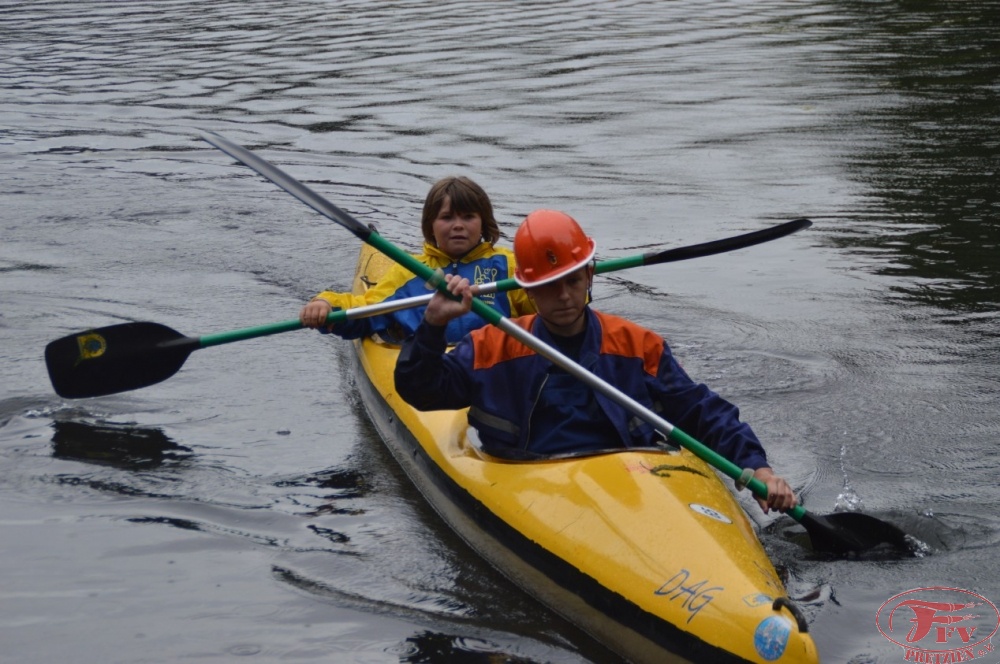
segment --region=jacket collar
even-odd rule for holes
[[[588,305],[585,309],[584,314],[587,318],[587,325],[584,336],[584,340],[580,350],[580,363],[586,366],[591,365],[590,355],[597,355],[601,347],[602,327],[595,311]],[[531,326],[531,331],[533,335],[550,346],[554,344],[553,336],[546,327],[540,315],[534,314],[534,319]]]
[[[482,241],[457,261],[456,261],[437,247],[424,241],[423,250],[425,254],[438,260],[443,263],[449,263],[458,262],[467,263],[487,256],[492,251],[492,247],[488,242]]]

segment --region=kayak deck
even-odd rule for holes
[[[511,461],[485,455],[475,443],[475,432],[470,433],[465,410],[420,412],[411,408],[395,393],[393,371],[400,347],[373,339],[356,340],[364,403],[388,448],[429,503],[476,551],[518,585],[623,656],[635,662],[691,661],[812,662],[819,660],[804,623],[788,606],[785,590],[743,510],[710,466],[686,450],[642,449],[545,460]],[[361,292],[388,268],[390,261],[366,246],[359,260],[354,291]]]

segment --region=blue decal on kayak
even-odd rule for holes
[[[748,606],[756,608],[757,607],[766,604],[770,604],[773,602],[773,598],[763,593],[755,593],[744,597],[743,600]]]
[[[772,616],[765,619],[758,625],[754,635],[754,645],[761,657],[769,661],[776,660],[782,656],[786,647],[791,630],[791,623],[785,618],[778,616]]]

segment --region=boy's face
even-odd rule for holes
[[[437,247],[454,259],[461,258],[480,242],[482,235],[482,219],[478,213],[459,213],[452,211],[450,196],[445,196],[441,207],[432,224],[432,231]]]

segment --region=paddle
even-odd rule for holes
[[[193,350],[300,329],[304,327],[298,319],[284,321],[198,337],[188,337],[162,324],[150,322],[136,322],[120,324],[79,332],[50,342],[45,348],[45,357],[50,379],[57,394],[65,398],[80,398],[101,396],[144,387],[163,381],[177,372]],[[414,297],[332,312],[327,317],[328,324],[389,313],[426,303],[428,298],[422,295]]]
[[[297,320],[286,321],[197,337],[188,337],[164,325],[148,322],[125,323],[72,334],[47,344],[45,355],[48,372],[56,393],[65,398],[81,398],[101,396],[144,387],[163,381],[178,371],[191,353],[197,349],[301,329],[305,327]],[[808,219],[799,219],[765,229],[710,242],[599,262],[595,268],[598,273],[696,258],[739,249],[786,236],[811,225]],[[434,294],[421,295],[328,314],[327,324],[390,313],[408,308],[426,305]],[[519,287],[513,278],[476,286],[476,293],[508,291]]]
[[[144,387],[163,381],[179,370],[191,352],[202,348],[296,330],[304,327],[297,319],[197,337],[188,337],[164,325],[150,322],[134,322],[87,330],[58,339],[47,345],[45,354],[48,371],[56,393],[65,398],[81,398],[101,396]],[[769,228],[715,241],[599,262],[595,268],[597,274],[639,266],[659,264],[702,257],[743,248],[789,235],[811,225],[808,219],[798,219]],[[434,294],[431,293],[328,314],[327,324],[390,313],[408,308],[426,305]],[[513,278],[476,286],[477,294],[512,290],[519,287]]]
[[[634,267],[654,265],[709,256],[752,246],[789,235],[812,225],[811,220],[800,218],[771,227],[731,237],[699,244],[651,252],[635,256],[614,259],[598,262],[595,266],[595,273],[600,274]],[[501,292],[519,288],[514,278],[496,282],[496,289]]]
[[[771,227],[731,237],[699,244],[651,252],[634,256],[606,260],[595,263],[595,273],[600,274],[642,266],[655,265],[703,257],[745,248],[780,238],[811,226],[812,222],[804,217]],[[473,293],[478,294],[504,292],[521,288],[514,278],[473,286]],[[409,298],[412,307],[426,305],[433,296],[433,292],[428,294]]]
[[[684,447],[735,480],[741,480],[742,469],[660,417],[655,413],[535,337],[480,300],[473,298],[472,307],[477,314],[586,384],[653,426],[674,442]],[[339,224],[363,241],[399,263],[447,294],[446,284],[441,274],[434,271],[301,183],[260,157],[216,134],[205,134],[203,139],[280,187],[318,212]],[[804,526],[811,539],[814,548],[837,553],[866,550],[884,542],[906,549],[905,534],[896,527],[869,516],[855,513],[843,513],[826,516],[813,515],[799,505],[787,513]],[[763,482],[751,477],[745,484],[756,496],[766,499],[767,489]]]

